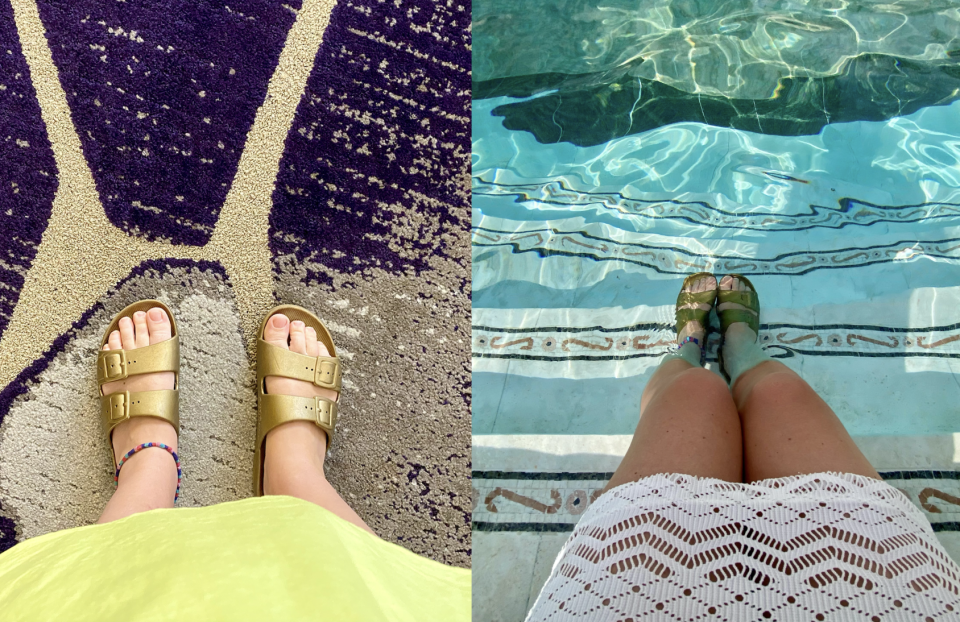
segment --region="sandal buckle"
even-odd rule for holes
[[[109,415],[111,423],[129,419],[130,400],[128,391],[111,394],[109,397]]]
[[[315,371],[314,384],[319,387],[339,391],[341,383],[341,376],[339,362],[339,358],[332,361],[325,357],[318,357],[315,367]]]
[[[332,431],[336,424],[338,412],[338,407],[337,403],[320,397],[315,398],[316,403],[315,408],[317,424],[323,428]]]
[[[101,356],[99,372],[99,379],[100,383],[126,379],[128,377],[127,366],[127,361],[124,350],[108,351]]]

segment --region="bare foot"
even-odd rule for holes
[[[318,469],[321,475],[328,439],[325,432],[311,421],[295,421],[281,424],[266,434],[266,450],[264,460],[264,494],[275,494],[275,490],[283,488],[279,471],[287,469],[291,458],[304,462]],[[265,327],[264,340],[272,345],[310,356],[329,356],[328,350],[318,339],[316,331],[300,321],[291,322],[284,314],[276,314],[270,318]],[[305,397],[321,397],[336,401],[339,396],[339,392],[318,387],[309,382],[282,377],[267,376],[265,380],[267,393]]]
[[[696,321],[689,321],[677,335],[677,344],[681,343],[685,338],[690,337],[696,338],[701,346],[705,346],[704,339],[706,332],[706,328]],[[697,293],[708,291],[714,291],[717,287],[717,280],[713,275],[708,275],[687,284],[682,290],[682,292]],[[690,308],[691,309],[700,309],[708,311],[712,308],[711,305],[703,303],[692,303],[684,305],[678,306],[677,310]]]
[[[112,496],[98,522],[105,523],[148,510],[173,507],[177,483],[176,463],[166,451],[160,448],[148,448],[133,455],[124,465],[120,472],[117,491]],[[155,307],[146,312],[137,312],[133,316],[120,318],[119,329],[110,334],[103,350],[122,350],[131,351],[170,339],[172,335],[172,324],[164,309]],[[160,418],[139,416],[124,421],[114,428],[111,439],[115,462],[136,446],[146,442],[163,443],[178,452],[177,432],[171,424]],[[122,391],[136,392],[175,389],[175,375],[172,371],[136,375],[102,385],[103,394],[108,395]]]
[[[157,306],[146,312],[136,312],[132,317],[122,317],[119,322],[119,329],[111,333],[103,350],[133,350],[170,339],[172,335],[172,325],[165,311]],[[170,423],[155,417],[135,417],[120,424],[113,430],[112,443],[117,461],[136,445],[147,442],[161,442],[177,450],[177,432]],[[175,389],[175,374],[171,372],[156,372],[131,376],[123,380],[102,384],[103,395],[124,391],[148,391]],[[175,472],[175,462],[167,457],[168,461]],[[127,464],[135,462],[133,457]],[[134,456],[139,459],[140,453]]]

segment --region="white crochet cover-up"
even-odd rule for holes
[[[655,475],[607,491],[587,509],[561,551],[546,582],[528,616],[527,621],[634,622],[641,620],[752,621],[960,621],[960,569],[938,542],[927,519],[901,492],[881,481],[853,474],[818,473],[742,484],[678,474]]]

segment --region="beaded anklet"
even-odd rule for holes
[[[175,495],[174,504],[177,502],[181,486],[182,474],[179,458],[176,452],[168,445],[161,443],[148,442],[138,445],[126,453],[121,459],[118,464],[115,475],[115,485],[118,485],[120,471],[125,462],[136,453],[144,449],[152,447],[157,447],[165,450],[170,453],[175,461],[177,469],[177,486]]]
[[[688,336],[679,343],[677,347],[678,350],[688,343],[693,342],[700,348],[701,356],[700,364],[702,367],[705,363],[705,349],[700,343],[698,339],[692,336]]]

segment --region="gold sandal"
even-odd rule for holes
[[[115,468],[117,464],[117,458],[112,445],[112,432],[121,423],[133,417],[151,416],[170,422],[179,435],[179,337],[175,319],[169,308],[158,300],[142,300],[128,306],[116,315],[103,334],[97,361],[97,376],[101,405],[101,418],[104,432],[111,446]],[[165,311],[171,323],[171,339],[131,350],[103,350],[111,332],[118,329],[120,318],[131,317],[138,311],[148,312],[153,307],[159,307]],[[123,391],[103,395],[103,384],[126,379],[131,376],[156,372],[173,372],[175,376],[175,388],[171,390],[139,391],[135,392]]]
[[[267,433],[283,423],[300,420],[313,422],[326,433],[329,447],[337,420],[338,402],[322,397],[303,397],[284,395],[267,394],[265,390],[265,377],[278,376],[309,382],[319,387],[341,392],[341,368],[332,337],[327,329],[317,316],[302,307],[291,305],[281,305],[271,310],[262,322],[258,333],[257,368],[258,415],[255,458],[254,489],[257,496],[263,496],[264,443]],[[316,331],[318,339],[326,348],[331,356],[312,356],[299,354],[266,342],[263,337],[267,322],[275,315],[280,313],[286,315],[290,322],[299,320]]]

